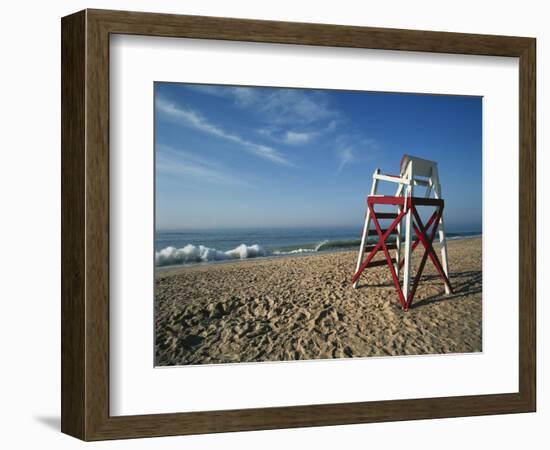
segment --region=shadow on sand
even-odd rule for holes
[[[471,295],[482,293],[482,271],[466,271],[464,272],[457,272],[451,273],[451,282],[453,289],[453,293],[449,295],[445,295],[443,291],[432,296],[413,302],[409,309],[430,305],[429,304],[459,299]],[[423,275],[420,280],[419,285],[424,284],[435,285],[442,284],[438,275]],[[388,283],[368,284],[359,285],[356,289],[390,287],[394,287],[393,281]]]

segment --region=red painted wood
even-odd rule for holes
[[[390,226],[386,231],[386,234],[383,235],[383,239],[379,241],[371,251],[359,269],[355,274],[352,279],[352,283],[355,283],[365,269],[381,247],[382,243],[391,233],[395,229],[397,225],[401,220],[405,213],[405,211],[401,211],[398,216],[394,220]]]
[[[411,255],[412,255],[417,246],[420,244],[420,238],[416,237],[412,245],[411,251]],[[428,227],[433,223],[437,213],[437,209],[432,215],[425,226]],[[401,260],[400,265],[400,270],[402,268],[404,264],[404,260]],[[416,232],[416,227],[415,229],[415,234]]]
[[[425,245],[425,250],[419,267],[409,294],[407,298],[407,309],[411,305],[421,276],[424,269],[427,257],[433,250],[432,246]],[[421,240],[425,238],[425,234],[428,230],[428,226],[424,226],[421,221],[415,208],[413,208],[412,212],[415,219],[419,221],[419,225],[422,230],[418,230],[418,235]],[[442,212],[440,208],[435,212],[436,217],[434,225],[432,228],[431,233],[429,239],[430,245],[433,240],[437,231],[440,217]],[[418,229],[416,225],[414,229]]]
[[[423,244],[428,254],[440,276],[448,287],[452,294],[452,287],[448,278],[443,269],[435,251],[432,244],[433,238],[429,241],[426,240],[425,233],[419,233],[418,236]],[[414,207],[412,211],[419,226],[422,227],[422,221],[415,208]],[[439,208],[438,216],[436,222],[436,226],[433,227],[433,231],[434,235],[438,227],[439,221],[442,215],[442,208]],[[420,232],[415,224],[415,232]]]
[[[441,265],[433,246],[433,241],[439,227],[439,222],[443,214],[444,200],[440,199],[429,199],[417,197],[408,198],[391,196],[367,196],[367,203],[375,229],[375,233],[369,231],[369,235],[378,234],[379,242],[374,246],[357,272],[353,276],[352,283],[356,282],[366,268],[385,263],[388,265],[398,296],[399,301],[403,310],[407,311],[412,303],[428,257],[430,258],[440,276],[452,293],[452,288],[451,284]],[[389,236],[395,233],[396,228],[406,214],[409,208],[413,217],[412,224],[415,232],[416,238],[411,249],[411,254],[421,242],[424,248],[424,252],[410,291],[406,297],[400,285],[398,276],[394,266],[395,260],[389,255],[389,247],[386,242]],[[404,206],[399,214],[388,213],[375,213],[374,206],[379,204]],[[433,206],[437,208],[427,222],[423,223],[416,208],[416,206]],[[391,225],[386,230],[382,230],[379,223],[379,219],[385,219],[395,217]],[[371,262],[373,258],[380,249],[384,252],[385,261]],[[389,245],[394,249],[394,244]],[[400,268],[404,265],[402,261]]]
[[[387,248],[385,241],[387,237],[383,234],[377,219],[372,204],[369,204],[369,209],[371,213],[376,230],[379,236],[380,242],[385,255],[386,260],[391,273],[392,278],[395,286],[398,293],[399,300],[403,309],[406,310],[408,306],[402,290],[400,286],[399,279],[394,268],[391,257]],[[400,216],[400,218],[404,216],[404,211]],[[397,223],[393,225],[397,227]]]

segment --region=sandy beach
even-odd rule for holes
[[[482,351],[482,238],[448,241],[449,262],[454,294],[445,295],[443,286],[429,259],[410,311],[401,311],[388,267],[369,268],[362,277],[358,289],[352,289],[351,282],[356,260],[356,252],[315,253],[311,255],[268,259],[257,259],[170,269],[157,272],[155,282],[155,364],[159,366],[382,356],[478,352]],[[420,246],[413,259],[413,265],[417,265],[421,255]]]

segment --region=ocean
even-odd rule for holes
[[[287,255],[305,255],[320,252],[351,250],[357,250],[359,246],[362,227],[350,227],[318,228],[313,227],[303,228],[262,228],[191,231],[157,231],[155,235],[155,263],[157,267],[167,266],[204,264],[230,260],[269,257],[279,257]],[[447,239],[462,239],[470,237],[481,236],[480,232],[469,232],[447,233]]]

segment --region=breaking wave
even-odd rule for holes
[[[324,240],[312,246],[294,248],[290,247],[286,249],[282,250],[277,250],[273,251],[273,255],[281,255],[296,254],[316,252],[320,251],[329,241],[328,240]]]
[[[180,248],[177,243],[170,239],[164,240],[165,244],[176,243],[176,246],[167,246],[155,252],[155,266],[187,265],[192,264],[217,262],[233,260],[242,260],[261,257],[276,257],[310,255],[320,252],[343,251],[358,251],[361,241],[357,239],[336,238],[332,239],[313,239],[309,242],[293,243],[291,239],[284,237],[280,239],[274,239],[269,235],[264,239],[260,238],[255,242],[262,242],[262,244],[247,245],[243,243],[230,250],[221,250],[203,245],[188,244]],[[482,237],[480,231],[475,232],[447,233],[448,240]],[[216,242],[226,242],[225,238],[212,241],[211,236],[207,235],[206,242],[211,241],[210,245],[217,246]],[[231,239],[233,245],[239,242],[246,241],[246,237],[242,235],[235,239]],[[201,242],[202,235],[193,237],[194,242]],[[377,242],[378,238],[374,237],[368,240],[369,244]],[[290,242],[286,245],[281,245],[281,241]],[[304,240],[303,235],[297,238]],[[183,238],[180,242],[187,242]],[[438,242],[438,236],[434,241]]]
[[[234,259],[246,259],[261,256],[267,256],[268,254],[263,248],[258,245],[253,245],[249,246],[242,244],[232,250],[222,251],[212,248],[206,247],[202,245],[197,246],[189,244],[182,248],[166,247],[159,251],[155,252],[155,261],[157,266],[176,265],[195,263],[227,260]]]
[[[313,253],[323,251],[341,249],[352,247],[359,246],[360,241],[356,240],[336,240],[334,241],[324,240],[316,243],[282,247],[275,249],[268,250],[257,244],[251,245],[242,244],[231,250],[223,251],[201,245],[189,244],[181,248],[170,246],[155,252],[155,266],[161,266],[180,265],[211,262],[229,260],[240,260],[259,257],[293,255]]]

